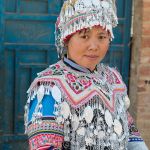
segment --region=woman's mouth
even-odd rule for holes
[[[93,60],[97,59],[99,57],[96,55],[85,55],[86,58]]]

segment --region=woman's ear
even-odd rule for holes
[[[64,45],[66,50],[68,49],[68,41],[66,41]]]
[[[109,45],[113,44],[112,43],[111,37],[109,40]]]

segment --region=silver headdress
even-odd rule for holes
[[[76,32],[81,30],[85,28],[90,28],[94,26],[100,25],[102,27],[106,30],[110,32],[112,40],[114,37],[112,29],[112,28],[116,27],[118,23],[118,20],[116,12],[116,6],[115,1],[117,0],[66,0],[63,5],[59,16],[57,20],[55,29],[56,45],[59,56],[61,56],[64,50],[64,41],[69,37]]]

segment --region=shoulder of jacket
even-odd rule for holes
[[[38,73],[37,72],[37,77],[34,79],[29,88],[27,91],[27,93],[29,93],[35,88],[33,87],[37,87],[40,86],[41,82],[44,83],[49,82],[51,78],[55,76],[59,76],[59,78],[62,74],[63,76],[63,69],[59,60],[58,62],[49,66],[49,67],[42,71]]]
[[[38,78],[46,76],[56,75],[60,75],[64,72],[63,71],[61,64],[61,61],[58,61],[58,62],[49,66],[49,67],[42,71],[38,73],[37,72],[37,76]]]
[[[112,67],[107,64],[101,63],[98,65],[101,67],[98,67],[104,71],[104,72],[109,74],[110,73],[113,73],[122,79],[121,75],[118,68],[116,67]],[[113,75],[111,74],[109,75]]]

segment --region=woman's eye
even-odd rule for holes
[[[99,36],[99,39],[106,39],[108,37],[104,36]]]
[[[83,35],[82,37],[81,35],[81,38],[86,39],[88,39],[88,36],[87,35]]]

